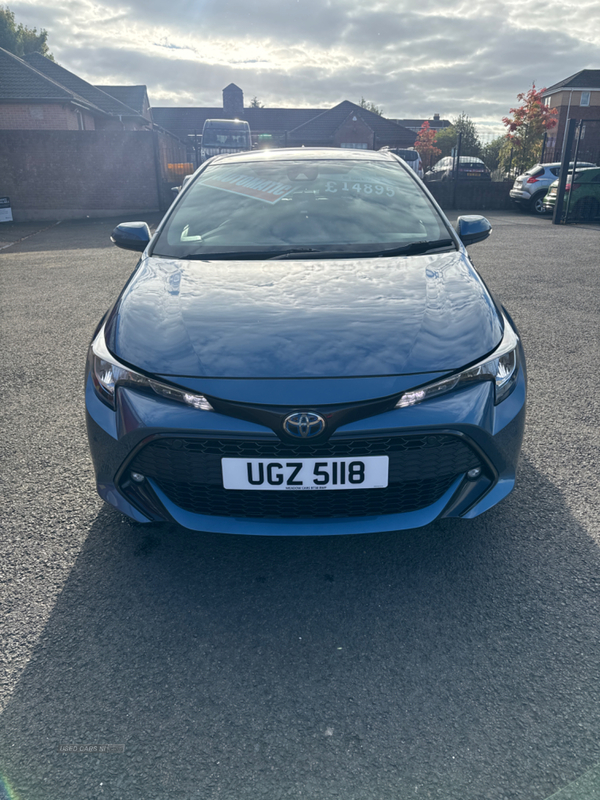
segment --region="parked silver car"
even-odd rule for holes
[[[544,205],[544,200],[549,187],[560,176],[560,162],[552,162],[554,163],[537,164],[515,179],[513,187],[510,191],[510,198],[522,209],[538,215],[548,213]],[[578,162],[577,167],[596,166],[589,162]],[[569,166],[573,168],[573,161]]]

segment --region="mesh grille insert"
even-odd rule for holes
[[[184,437],[159,438],[150,442],[137,453],[124,474],[124,480],[132,470],[153,479],[174,504],[192,513],[236,517],[265,518],[317,518],[377,515],[408,512],[427,507],[437,501],[450,486],[457,476],[481,464],[477,456],[459,437],[446,434],[423,434],[365,438],[333,438],[322,444],[288,444],[274,438],[256,439],[223,439]],[[384,489],[373,489],[307,492],[227,490],[222,487],[221,456],[257,458],[329,457],[389,455],[389,486]]]

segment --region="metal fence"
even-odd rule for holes
[[[546,148],[543,157],[543,163],[550,163],[555,160],[561,162],[560,174],[557,188],[549,193],[555,195],[553,218],[553,224],[562,224],[582,221],[600,223],[600,171],[586,169],[600,163],[600,119],[591,119],[583,120],[569,119],[566,125],[559,160],[556,147]]]

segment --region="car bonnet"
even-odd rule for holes
[[[106,327],[106,341],[111,352],[122,361],[147,373],[171,376],[234,378],[337,378],[443,372],[459,369],[492,352],[502,339],[502,323],[491,296],[463,251],[440,254],[393,258],[277,261],[187,261],[157,257],[144,258],[110,315]]]

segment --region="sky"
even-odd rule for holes
[[[297,107],[328,108],[346,99],[358,103],[362,97],[378,106],[389,118],[429,118],[435,113],[451,120],[464,111],[488,137],[503,132],[502,119],[517,102],[517,94],[528,90],[533,83],[543,89],[585,68],[600,69],[600,0],[492,0],[482,4],[463,0],[371,0],[370,4],[356,0],[96,0],[2,0],[25,26],[47,29],[49,47],[58,63],[94,84],[146,84],[152,106],[222,106],[222,89],[233,81],[243,90],[245,106],[255,97],[266,107]]]

